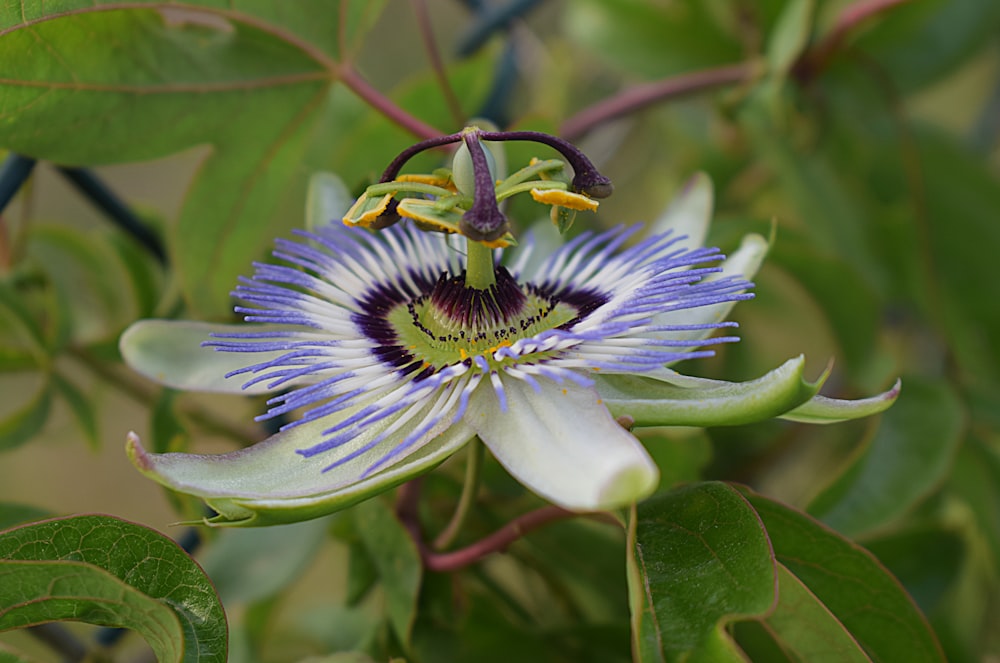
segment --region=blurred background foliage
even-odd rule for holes
[[[664,487],[703,478],[732,481],[807,512],[872,551],[914,597],[951,661],[985,661],[1000,656],[1000,287],[994,262],[1000,246],[1000,4],[993,0],[653,0],[336,2],[316,0],[104,4],[9,2],[0,9],[0,145],[9,150],[2,180],[14,197],[0,216],[0,510],[5,526],[52,514],[102,510],[177,534],[169,525],[199,508],[162,492],[130,468],[120,447],[129,428],[145,434],[155,448],[217,451],[262,438],[251,422],[260,403],[173,394],[145,382],[119,364],[116,338],[129,323],[144,316],[231,319],[229,290],[278,237],[303,224],[306,180],[317,169],[338,173],[358,194],[400,149],[424,134],[455,131],[470,117],[487,117],[501,126],[549,131],[576,141],[614,182],[617,193],[578,226],[653,220],[693,172],[706,171],[715,183],[716,218],[709,241],[731,251],[746,231],[777,232],[752,302],[735,308],[743,341],[684,370],[714,378],[749,379],[802,352],[814,376],[834,361],[827,395],[857,398],[884,390],[900,375],[904,391],[895,407],[879,418],[821,428],[778,422],[705,431],[658,429],[642,433],[664,469]],[[378,500],[328,520],[266,531],[211,533],[199,557],[228,609],[232,660],[282,661],[364,650],[379,660],[409,648],[413,660],[628,660],[629,627],[622,532],[592,521],[559,522],[458,575],[427,574],[415,587],[403,532],[355,526],[387,517]],[[538,502],[489,463],[480,505],[462,540],[474,541]],[[422,515],[430,531],[442,528],[461,489],[461,462],[451,461],[426,480]],[[112,224],[95,207],[95,173],[125,201],[149,236]],[[768,652],[759,632],[740,626],[736,634],[747,652]],[[509,210],[520,230],[537,220],[537,209],[527,205]],[[30,636],[13,632],[0,639],[31,649]],[[510,164],[534,155],[514,146]],[[438,165],[432,153],[413,167]]]

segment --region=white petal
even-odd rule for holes
[[[332,173],[319,171],[310,176],[307,194],[305,227],[312,233],[330,223],[340,224],[342,219],[354,202],[354,198],[340,177]]]
[[[224,334],[252,332],[256,329],[275,329],[274,326],[255,326],[246,324],[228,325],[186,321],[162,320],[142,320],[130,326],[120,337],[119,347],[124,360],[131,368],[150,379],[169,387],[182,390],[245,394],[259,394],[268,392],[266,385],[261,383],[244,390],[242,386],[247,377],[239,376],[229,379],[223,377],[229,372],[253,364],[270,361],[282,355],[283,351],[244,353],[222,352],[202,345],[214,333]]]
[[[693,249],[703,246],[711,219],[713,207],[713,187],[710,178],[704,173],[697,173],[687,181],[681,191],[653,223],[650,229],[650,235],[660,234],[672,230],[675,236],[683,235],[687,238],[672,246],[679,248]]]
[[[202,498],[220,514],[209,522],[218,525],[259,526],[312,519],[346,507],[431,469],[461,448],[475,433],[463,421],[431,431],[392,464],[369,475],[368,470],[393,448],[391,441],[376,447],[349,461],[328,469],[331,464],[366,445],[395,421],[398,415],[371,426],[341,448],[307,458],[296,452],[320,442],[324,430],[337,423],[328,417],[287,429],[247,448],[228,453],[212,455],[179,453],[152,454],[143,449],[137,436],[130,434],[127,449],[133,463],[143,474],[172,489]],[[413,423],[403,428],[394,439],[401,439],[417,426]]]
[[[659,471],[639,441],[618,424],[603,405],[595,391],[568,382],[558,385],[547,379],[538,380],[538,393],[524,381],[503,377],[507,407],[502,411],[497,395],[489,381],[484,380],[473,393],[464,419],[473,427],[501,464],[516,478],[539,495],[564,508],[580,511],[609,510],[627,505],[649,495],[658,485]]]

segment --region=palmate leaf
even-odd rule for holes
[[[272,217],[284,191],[294,184],[304,187],[306,173],[297,170],[315,123],[322,116],[334,85],[345,78],[346,66],[363,33],[382,8],[381,2],[311,0],[283,3],[248,0],[233,2],[136,2],[124,7],[119,3],[68,0],[58,3],[6,3],[0,10],[0,145],[28,155],[76,166],[150,159],[198,145],[209,146],[170,240],[186,296],[199,313],[220,313],[237,274],[246,268],[248,256],[261,254],[270,239],[299,217],[290,214],[281,223]]]
[[[25,525],[0,532],[0,631],[57,620],[73,620],[133,629],[144,635],[162,662],[226,661],[227,629],[222,607],[209,580],[193,560],[171,540],[148,528],[107,516],[92,515],[62,518]]]

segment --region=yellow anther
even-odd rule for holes
[[[378,202],[368,198],[367,194],[363,194],[346,213],[342,220],[345,225],[368,227],[385,211],[392,197],[392,193],[384,195]]]
[[[545,204],[564,207],[569,209],[589,211],[596,211],[599,205],[598,201],[584,195],[559,189],[531,189],[530,193],[535,201]]]

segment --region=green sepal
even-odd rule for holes
[[[802,405],[781,415],[781,419],[812,424],[830,424],[869,416],[880,413],[888,409],[896,400],[901,392],[902,382],[898,379],[891,388],[880,394],[868,398],[853,400],[835,399],[817,395]]]
[[[550,217],[552,221],[561,235],[565,235],[571,228],[577,216],[577,211],[563,206],[552,206],[550,213]]]
[[[781,415],[802,405],[815,396],[829,374],[827,370],[816,381],[810,382],[803,377],[805,358],[799,355],[754,381],[737,383],[691,378],[668,371],[664,373],[676,381],[633,375],[598,375],[595,379],[597,389],[606,405],[613,415],[631,417],[639,426],[676,425],[701,426],[737,425],[760,421]]]

